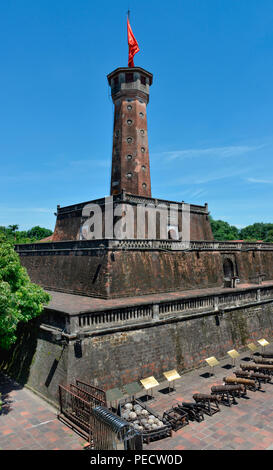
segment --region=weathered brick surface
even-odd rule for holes
[[[163,379],[163,371],[175,368],[180,372],[200,366],[206,357],[214,355],[218,358],[225,356],[228,350],[235,348],[239,349],[249,341],[272,336],[273,326],[272,322],[273,302],[246,308],[240,308],[227,312],[222,315],[215,314],[199,316],[155,326],[149,325],[141,326],[130,331],[114,332],[109,328],[109,333],[84,338],[81,343],[80,352],[76,350],[75,339],[63,346],[55,342],[50,334],[43,331],[32,330],[32,343],[34,347],[27,350],[22,340],[24,336],[22,332],[15,347],[9,353],[1,354],[1,365],[8,373],[25,382],[48,399],[58,402],[58,383],[73,383],[76,377],[107,389],[129,383],[151,375],[155,376],[159,381]],[[23,367],[24,377],[20,374]]]
[[[21,263],[27,270],[32,281],[46,288],[57,290],[70,293],[79,293],[97,297],[108,297],[107,285],[108,277],[108,257],[107,253],[97,250],[84,254],[71,251],[71,252],[47,255],[49,253],[26,256],[21,257]]]
[[[235,268],[234,274],[238,275],[242,282],[255,282],[258,273],[264,273],[266,281],[273,278],[273,251],[257,252],[252,250],[247,252],[241,251],[225,253],[218,251],[170,251],[142,249],[128,250],[110,250],[96,249],[87,251],[70,248],[64,251],[52,248],[52,252],[48,251],[43,252],[37,251],[25,253],[21,257],[21,263],[25,266],[32,281],[46,288],[64,292],[106,298],[115,298],[201,288],[220,287],[224,285],[224,278],[223,263],[225,258],[231,259]],[[85,242],[74,242],[84,244]]]
[[[158,326],[122,333],[118,333],[101,336],[100,339],[84,339],[83,344],[83,356],[78,361],[78,367],[76,367],[74,358],[70,356],[70,365],[75,371],[79,370],[86,380],[93,381],[107,389],[137,380],[150,375],[155,375],[158,379],[163,380],[163,371],[174,368],[181,372],[201,365],[206,357],[212,356],[221,357],[225,355],[228,350],[241,347],[249,341],[258,339],[263,336],[268,337],[272,336],[273,325],[272,318],[273,308],[272,304],[236,310],[224,314],[218,323],[214,315]]]
[[[58,209],[55,228],[53,236],[53,241],[67,241],[80,239],[80,228],[83,223],[82,213],[84,206],[92,203],[100,207],[102,214],[102,237],[105,238],[105,199],[99,199]],[[195,241],[212,240],[214,239],[208,215],[208,207],[191,205],[190,224],[190,239]],[[129,193],[125,193],[124,198],[124,204],[130,206],[134,213],[134,238],[138,238],[137,225],[137,204],[149,203],[149,211],[153,206],[157,216],[155,220],[156,228],[156,238],[163,238],[162,234],[160,234],[159,215],[159,210],[157,206],[169,207],[170,204],[177,204],[178,210],[178,230],[182,232],[182,220],[181,203],[154,199],[155,198],[146,198],[142,201],[141,199],[134,202],[130,199]],[[121,203],[123,195],[113,196],[113,214],[115,214],[116,209]],[[149,239],[147,217],[144,222],[145,226],[143,238]],[[113,216],[113,228],[121,217]],[[115,231],[113,231],[113,238],[115,235]],[[106,216],[109,217],[108,211]],[[162,219],[161,224],[164,224]],[[131,195],[131,198],[135,196]]]

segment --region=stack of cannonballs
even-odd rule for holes
[[[126,403],[122,411],[121,415],[126,421],[130,422],[135,429],[140,432],[152,432],[157,430],[164,426],[164,423],[156,417],[149,413],[146,409],[142,408],[139,404]]]

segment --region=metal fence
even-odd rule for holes
[[[142,440],[140,434],[133,429],[127,421],[113,413],[102,405],[91,409],[90,424],[90,430],[92,430],[92,435],[90,435],[90,443],[92,441],[92,445],[95,450],[142,450]]]
[[[104,391],[90,385],[89,388],[92,393],[87,392],[88,385],[83,382],[81,387],[81,381],[76,380],[77,385],[71,384],[66,386],[62,385],[59,385],[59,397],[60,411],[57,417],[88,440],[93,431],[90,427],[90,417],[92,408],[102,405],[106,405],[106,397]]]

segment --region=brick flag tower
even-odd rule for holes
[[[140,67],[126,67],[124,68],[118,68],[107,76],[111,91],[112,100],[115,106],[114,117],[112,164],[111,183],[110,194],[115,195],[121,193],[123,189],[127,193],[143,196],[151,197],[151,187],[148,143],[146,107],[149,101],[149,89],[152,84],[153,75]]]

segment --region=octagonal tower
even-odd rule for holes
[[[111,91],[112,100],[115,106],[114,117],[112,164],[110,195],[120,194],[123,189],[127,193],[149,197],[151,197],[151,186],[148,141],[147,126],[147,114],[146,107],[149,101],[149,91],[153,77],[151,73],[139,67],[128,67],[124,68],[118,68],[112,72],[107,76]]]

